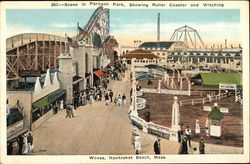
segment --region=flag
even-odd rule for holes
[[[76,41],[71,38],[67,36],[67,44],[69,47],[78,48],[78,43]]]
[[[87,31],[86,31],[80,27],[78,25],[79,34],[81,34],[86,35],[87,33]]]

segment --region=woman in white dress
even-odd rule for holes
[[[63,110],[64,108],[64,103],[63,98],[60,102],[60,110]]]
[[[200,135],[200,129],[199,120],[196,120],[195,133],[198,138]]]
[[[28,154],[28,152],[29,148],[27,138],[27,134],[24,134],[23,138],[23,142],[22,153],[24,155]]]
[[[137,136],[135,136],[135,146],[136,154],[139,154],[141,150],[141,138],[139,132]]]

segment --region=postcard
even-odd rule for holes
[[[228,162],[232,163],[249,162],[249,10],[247,1],[55,1],[40,2],[16,1],[14,2],[1,2],[1,139],[1,163],[175,163],[213,163]]]

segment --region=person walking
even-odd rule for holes
[[[185,132],[185,134],[189,143],[189,147],[191,147],[191,128],[190,130],[189,126],[187,126]]]
[[[187,136],[182,136],[181,139],[179,151],[179,154],[188,154],[187,138]]]
[[[23,135],[22,135],[18,137],[17,136],[17,141],[19,146],[19,150],[18,154],[22,155],[20,154],[22,154],[23,140]]]
[[[126,98],[125,94],[123,94],[122,99],[122,104],[125,105],[126,103]]]
[[[154,150],[155,154],[160,154],[160,138],[158,137],[154,144]]]
[[[75,109],[72,103],[70,106],[70,113],[73,118],[75,114]]]
[[[205,138],[201,137],[199,143],[199,150],[200,154],[205,154],[205,146],[204,139]]]
[[[70,119],[71,117],[71,113],[70,115],[71,109],[70,110],[70,106],[69,102],[66,106],[66,117],[65,118],[69,117]]]
[[[85,92],[83,92],[81,97],[82,99],[82,105],[85,105],[86,101],[86,97]]]
[[[60,110],[63,110],[64,108],[64,102],[62,98],[60,101]]]
[[[102,91],[100,89],[99,94],[99,101],[102,101]]]
[[[91,92],[90,99],[90,104],[94,103],[95,101],[92,93]]]
[[[110,101],[111,103],[113,100],[113,91],[111,89],[109,93]]]
[[[141,138],[139,132],[137,136],[135,136],[135,146],[136,154],[139,154],[141,150]]]
[[[178,126],[178,141],[180,144],[181,140],[181,136],[183,136],[183,124],[179,123]]]
[[[12,153],[10,154],[14,155],[18,155],[19,153],[19,145],[16,139],[15,138],[12,144]]]
[[[117,106],[117,105],[118,100],[116,96],[114,100],[115,106]]]
[[[199,120],[196,120],[195,131],[196,138],[197,137],[201,136],[200,135],[200,129]]]
[[[120,94],[118,97],[118,106],[121,106],[122,100]]]
[[[28,141],[29,151],[27,152],[32,153],[34,152],[33,149],[34,149],[33,142],[33,136],[31,130],[28,134],[28,138],[27,136]]]
[[[105,95],[105,100],[107,106],[108,104],[109,96],[107,92]]]
[[[23,142],[22,153],[24,155],[28,154],[28,147],[27,134],[24,134],[23,138]]]
[[[209,121],[207,117],[205,125],[205,132],[207,137],[209,137],[210,136],[209,131],[209,127],[208,129],[209,125]]]
[[[135,147],[135,136],[139,135],[138,134],[138,130],[135,126],[135,128],[133,128],[131,140],[131,144],[132,142],[134,149]]]

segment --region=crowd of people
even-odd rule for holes
[[[178,135],[178,142],[180,143],[179,154],[188,154],[190,148],[190,152],[193,152],[194,154],[198,154],[197,146],[192,148],[191,140],[192,136],[192,132],[188,125],[186,128],[184,132],[183,128],[183,124],[179,124]],[[199,127],[196,126],[195,133],[195,137],[200,137],[200,138],[199,145],[199,154],[205,154],[205,145],[204,138],[200,136],[200,131]],[[196,120],[196,124],[200,121]]]
[[[29,131],[28,132],[8,142],[7,143],[7,154],[10,155],[26,155],[34,152],[33,137],[32,133],[33,132]]]
[[[137,127],[134,127],[132,133],[131,143],[132,143],[135,150],[135,154],[140,154],[141,152],[141,147],[142,137],[140,135],[139,131]],[[157,137],[157,138],[153,145],[153,149],[155,154],[157,155],[161,154],[161,147],[160,142],[161,138],[159,137]]]
[[[192,148],[191,141],[191,137],[192,135],[191,130],[187,125],[187,127],[184,132],[181,127],[181,130],[178,131],[178,137],[180,145],[179,149],[178,154],[205,154],[205,145],[204,138],[202,137],[200,137],[199,146],[198,148],[194,146]],[[132,133],[131,143],[132,143],[135,150],[135,154],[140,154],[141,150],[141,144],[142,138],[137,127],[134,127]],[[154,153],[157,155],[161,154],[161,143],[160,145],[161,138],[159,137],[158,136],[153,145],[153,147]],[[182,125],[181,123],[180,125]]]
[[[112,103],[116,106],[121,106],[126,104],[126,95],[124,94],[120,94],[114,95],[114,93],[111,88],[110,90],[108,87],[110,80],[122,80],[123,74],[127,69],[126,65],[121,63],[120,61],[117,61],[114,67],[109,67],[106,72],[108,73],[100,79],[99,80],[94,86],[87,85],[85,90],[79,91],[78,89],[74,89],[73,94],[73,102],[72,104],[68,104],[64,107],[66,110],[66,118],[70,118],[74,117],[75,109],[76,111],[79,106],[82,106],[88,104],[92,105],[94,103],[98,101],[105,101],[106,106]]]

